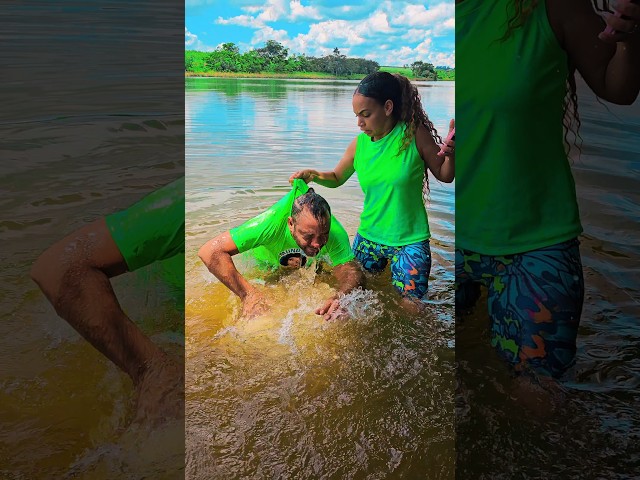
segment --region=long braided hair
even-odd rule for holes
[[[400,74],[379,71],[368,75],[360,82],[354,93],[372,98],[382,105],[388,100],[393,101],[393,109],[392,114],[395,120],[406,124],[401,145],[398,154],[407,149],[415,137],[417,129],[421,125],[425,126],[436,143],[441,145],[442,139],[423,108],[420,94],[416,86],[411,83],[408,78]],[[427,168],[425,168],[423,184],[423,193],[426,201],[429,189]]]
[[[566,93],[564,101],[563,113],[564,141],[567,153],[571,148],[572,144],[569,140],[570,135],[574,137],[573,144],[581,151],[582,138],[579,132],[581,126],[581,122],[578,110],[578,105],[577,88],[575,76],[575,67],[569,59],[568,63],[569,74],[566,80]],[[515,29],[522,27],[530,16],[540,3],[540,0],[512,0],[508,6],[508,20],[505,32],[499,41],[506,41]]]

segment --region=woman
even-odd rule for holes
[[[585,0],[499,0],[492,2],[456,0],[457,104],[460,149],[456,190],[456,308],[469,307],[478,297],[479,283],[487,287],[492,345],[515,370],[548,379],[561,376],[574,361],[584,290],[578,235],[582,232],[573,178],[566,153],[567,133],[578,126],[574,73],[578,71],[596,95],[613,103],[631,103],[636,99],[640,82],[640,36],[636,33],[640,15],[640,7],[627,0],[611,2],[621,16],[606,14],[604,18],[615,33],[603,32],[605,24]]]
[[[385,72],[376,72],[364,78],[354,92],[352,103],[359,128],[363,131],[351,143],[334,169],[326,172],[307,169],[294,173],[289,180],[300,178],[307,182],[313,181],[326,187],[335,188],[345,183],[356,171],[365,196],[361,222],[353,246],[355,256],[368,272],[381,272],[390,263],[393,285],[406,300],[405,305],[423,307],[426,299],[431,261],[429,242],[430,235],[423,193],[428,188],[427,171],[431,171],[438,180],[448,183],[454,180],[454,141],[448,141],[443,148],[444,155],[439,155],[441,139],[424,111],[418,90],[406,77]]]

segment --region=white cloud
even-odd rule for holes
[[[373,33],[386,33],[391,31],[391,28],[389,24],[388,18],[386,13],[378,11],[366,20],[360,25],[356,22],[356,28],[360,27],[359,28],[365,31],[370,31]]]
[[[297,20],[295,19],[302,18],[313,19],[318,20],[322,18],[317,8],[310,6],[303,6],[300,0],[291,0],[290,5],[290,9],[291,13],[289,18],[292,20]]]
[[[327,43],[331,42],[335,43],[335,40],[344,40],[350,45],[357,45],[365,42],[364,38],[360,35],[363,29],[351,22],[344,20],[332,20],[314,24],[310,26],[309,33],[305,35],[309,41],[315,42],[326,46]]]
[[[262,7],[262,12],[258,15],[257,20],[263,22],[271,22],[276,21],[285,16],[287,12],[285,5],[285,0],[267,0],[267,1],[264,7]]]
[[[331,20],[311,24],[308,33],[299,35],[289,42],[289,46],[293,52],[304,52],[310,55],[323,55],[337,47],[345,54],[352,47],[366,43],[366,38],[373,38],[381,34],[388,34],[393,31],[389,24],[387,14],[378,10],[369,17],[359,21]]]
[[[197,42],[199,40],[198,39],[197,35],[193,34],[185,27],[185,44],[186,46],[190,46]]]
[[[409,29],[405,34],[400,37],[402,40],[414,43],[430,37],[433,35],[433,31],[429,29]]]
[[[254,28],[262,28],[268,23],[278,21],[284,18],[288,20],[293,21],[300,19],[307,19],[318,20],[322,18],[319,10],[315,7],[302,5],[301,0],[290,0],[287,5],[286,0],[267,0],[265,4],[261,6],[249,6],[241,7],[247,14],[226,18],[218,17],[215,23],[226,25],[232,24]]]
[[[394,25],[402,25],[412,27],[417,27],[434,28],[439,24],[452,22],[455,14],[454,2],[446,2],[427,8],[423,4],[407,5],[399,15],[392,17],[391,23]]]
[[[426,40],[422,42],[418,45],[416,47],[414,50],[417,54],[422,56],[427,57],[431,54],[432,39],[431,38],[427,38]]]
[[[430,61],[434,66],[447,66],[455,68],[455,53],[447,53],[439,52],[432,57]]]
[[[191,50],[204,51],[211,51],[215,50],[215,47],[212,47],[205,44],[199,39],[197,35],[192,33],[185,26],[185,49]]]
[[[382,52],[378,52],[378,55],[367,55],[364,57],[377,61],[380,65],[391,66],[396,66],[409,65],[416,61],[422,61],[433,64],[435,66],[444,66],[455,67],[455,53],[433,52],[433,40],[428,38],[414,48],[406,46]]]
[[[255,46],[261,46],[269,40],[274,40],[282,44],[286,47],[289,47],[289,41],[287,32],[284,30],[275,30],[269,26],[265,26],[255,32],[251,41],[251,44]]]
[[[219,16],[215,23],[223,25],[236,25],[254,28],[261,28],[265,24],[256,18],[249,15],[241,15],[225,19]]]
[[[241,10],[248,12],[246,13],[254,14],[260,12],[262,9],[262,7],[258,6],[244,6],[246,7],[241,7]]]
[[[411,4],[382,0],[375,11],[369,11],[368,16],[354,20],[332,19],[310,23],[307,33],[299,33],[293,39],[285,29],[277,30],[268,25],[275,21],[297,21],[321,18],[321,8],[314,6],[306,6],[301,2],[312,3],[307,0],[265,0],[261,6],[249,6],[241,7],[245,14],[228,18],[219,17],[215,22],[224,25],[239,25],[256,29],[250,42],[253,47],[261,46],[268,40],[275,40],[288,48],[290,53],[322,56],[331,53],[336,46],[342,53],[374,60],[383,65],[400,65],[420,60],[436,64],[436,58],[441,65],[453,65],[453,53],[445,57],[435,51],[439,43],[436,37],[449,34],[454,27],[454,2],[441,2],[427,7],[423,4]],[[356,10],[352,5],[338,8],[344,12]]]

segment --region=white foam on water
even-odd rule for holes
[[[225,336],[225,335],[230,334],[234,336],[237,336],[238,331],[236,327],[237,326],[232,325],[232,326],[225,327],[218,331],[213,337],[213,339],[218,339]]]
[[[289,311],[283,320],[279,332],[278,343],[289,346],[292,354],[298,354],[299,352],[291,331],[294,323],[294,316],[301,313],[308,313],[308,306],[303,305],[295,309]]]
[[[358,288],[350,292],[339,297],[340,306],[347,312],[349,318],[355,320],[372,320],[378,318],[383,312],[383,307],[381,301],[379,300],[377,292],[370,290]]]

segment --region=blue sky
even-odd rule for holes
[[[305,54],[311,56],[321,56],[332,52],[336,46],[346,56],[372,59],[381,65],[400,66],[417,61],[424,61],[437,65],[455,66],[454,47],[454,0],[392,1],[349,0],[345,1],[319,0],[185,0],[185,49],[211,51],[226,41],[236,43],[242,52],[263,46],[267,40],[276,40],[289,49],[289,54]]]

